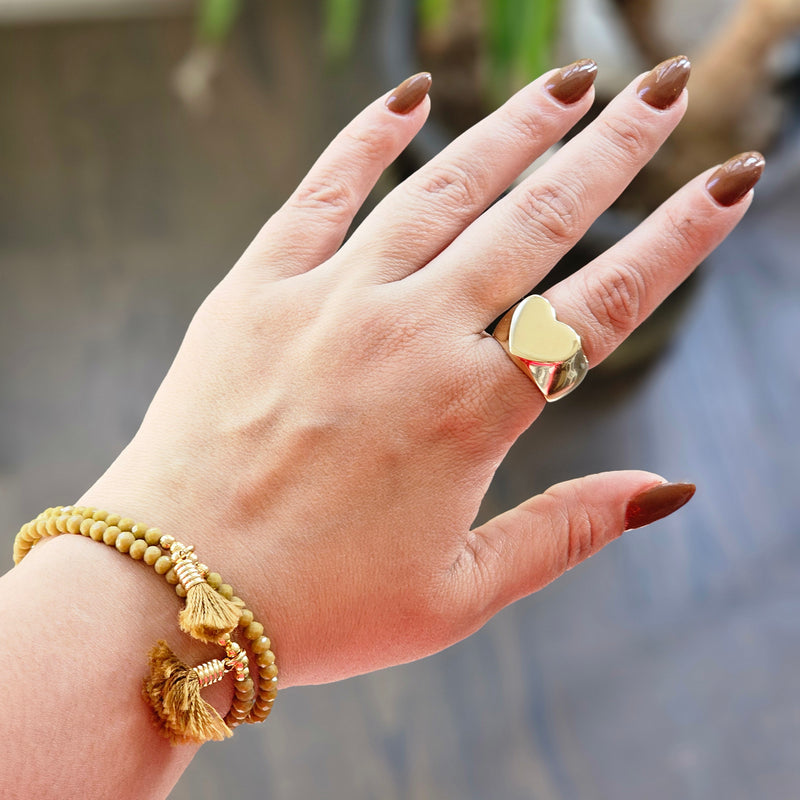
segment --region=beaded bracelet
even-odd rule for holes
[[[186,603],[179,616],[180,629],[197,639],[218,644],[225,649],[225,658],[190,667],[177,658],[164,640],[159,641],[149,653],[150,675],[143,683],[143,695],[153,711],[156,725],[173,744],[221,740],[232,735],[232,729],[243,723],[262,722],[269,716],[277,693],[277,667],[269,638],[241,599],[235,596],[231,586],[222,582],[221,576],[199,562],[193,547],[177,541],[171,536],[115,514],[89,507],[57,506],[46,510],[21,528],[14,541],[14,561],[17,565],[40,539],[65,533],[79,534],[104,543],[149,565],[169,583]],[[219,681],[232,670],[235,680],[232,706],[224,719],[199,695],[202,688]],[[231,636],[237,626],[249,643],[257,669],[255,684],[250,670],[248,654]]]

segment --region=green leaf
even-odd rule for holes
[[[362,0],[325,0],[325,24],[323,40],[323,49],[328,58],[334,60],[340,60],[350,54],[355,40],[362,9]]]
[[[422,30],[429,31],[435,30],[444,27],[450,18],[452,9],[452,0],[418,0],[418,17]]]
[[[495,102],[501,102],[512,92],[536,77],[550,67],[552,46],[557,30],[559,0],[484,0],[487,25],[487,51],[489,62],[491,91]]]
[[[227,38],[241,9],[241,0],[200,0],[197,15],[197,34],[199,39],[206,42],[219,43]]]

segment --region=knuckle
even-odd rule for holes
[[[454,212],[463,212],[463,210],[473,208],[479,204],[482,195],[480,174],[475,167],[468,167],[456,162],[452,162],[447,164],[437,165],[423,176],[420,187],[422,194],[428,197],[433,196],[438,204],[443,205],[448,213]]]
[[[350,154],[349,162],[358,165],[366,161],[372,163],[376,162],[381,163],[387,159],[387,132],[385,127],[362,128],[346,129],[341,133],[346,149]]]
[[[522,110],[509,119],[509,132],[511,140],[518,146],[530,148],[532,142],[539,142],[552,124],[546,109],[543,111],[542,107],[532,108],[526,103]]]
[[[575,237],[580,228],[580,221],[582,217],[582,202],[579,195],[574,189],[549,184],[533,188],[524,194],[517,207],[520,224],[530,231],[532,225],[534,234],[543,235],[554,243],[560,245],[570,243]]]
[[[568,533],[565,571],[572,568],[593,554],[600,539],[593,516],[583,504],[579,504],[570,516]]]
[[[617,264],[604,275],[602,281],[593,282],[591,288],[586,289],[587,305],[603,329],[626,332],[638,323],[646,292],[645,281],[640,271],[634,266]]]
[[[666,225],[668,233],[668,248],[673,257],[676,250],[691,253],[704,249],[706,245],[706,236],[694,219],[678,212],[674,209],[666,209]]]
[[[290,204],[294,207],[320,214],[327,219],[338,222],[351,214],[357,204],[350,188],[344,181],[327,176],[308,179],[302,182],[290,200]]]
[[[621,155],[629,160],[631,153],[635,155],[649,149],[649,139],[645,127],[634,119],[621,117],[612,117],[603,120],[601,124],[601,130],[604,140],[608,142],[613,152],[613,158],[618,160]]]

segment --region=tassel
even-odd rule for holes
[[[150,676],[143,682],[143,695],[153,710],[155,722],[165,736],[174,744],[201,744],[210,740],[220,741],[231,736],[232,732],[214,708],[199,695],[201,687],[220,679],[226,670],[223,662],[204,664],[196,668],[190,667],[177,658],[165,641],[160,640],[150,652]]]
[[[221,595],[208,584],[199,569],[191,547],[185,548],[177,543],[173,545],[172,556],[175,572],[187,594],[185,606],[180,612],[179,623],[182,630],[196,639],[211,643],[217,642],[219,638],[231,632],[237,627],[242,612],[238,606]]]

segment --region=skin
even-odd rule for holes
[[[622,534],[628,499],[663,480],[650,472],[628,471],[589,476],[555,486],[478,528],[471,526],[494,472],[515,439],[540,416],[544,399],[483,329],[534,286],[649,159],[684,114],[686,92],[668,110],[655,110],[636,97],[637,77],[588,128],[494,206],[488,207],[521,171],[563,135],[590,107],[594,94],[564,106],[545,91],[546,75],[524,89],[389,195],[341,247],[352,218],[379,175],[421,127],[429,110],[428,98],[406,115],[392,113],[377,99],[340,134],[201,307],[137,434],[107,472],[75,503],[117,510],[196,545],[197,552],[244,597],[273,640],[283,687],[332,681],[432,654],[471,634],[505,605],[545,585]],[[1,655],[0,701],[16,732],[0,743],[3,797],[165,797],[195,750],[170,747],[154,730],[138,693],[148,646],[163,637],[191,664],[215,654],[177,631],[178,601],[152,572],[85,538],[64,536],[40,545],[0,582],[0,612],[15,647]],[[686,185],[626,239],[547,294],[562,320],[580,332],[591,366],[603,360],[739,221],[751,198],[724,209],[704,189],[708,172]],[[224,713],[232,693],[227,681],[206,695]],[[19,650],[25,652],[26,673],[18,669]]]

